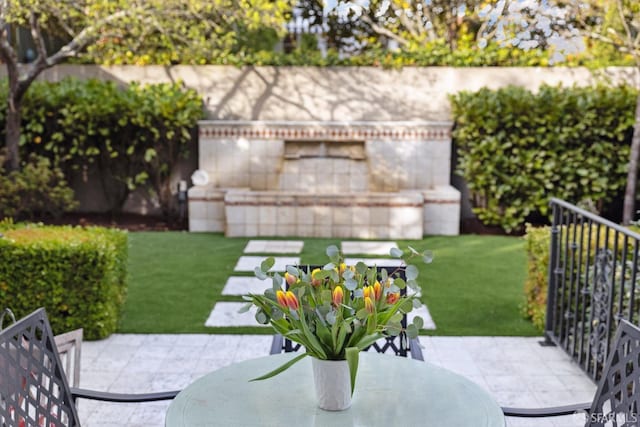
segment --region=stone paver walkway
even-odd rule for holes
[[[182,388],[209,372],[239,361],[268,355],[272,336],[191,334],[175,335],[126,335],[116,334],[105,340],[82,343],[81,387],[118,392],[147,392]],[[502,405],[538,407],[545,405],[559,405],[592,400],[596,387],[569,358],[558,348],[540,346],[537,338],[469,337],[420,337],[426,360],[463,375],[485,388]],[[164,415],[169,402],[122,404],[80,400],[79,408],[82,425],[90,427],[159,427],[164,426]],[[575,427],[585,425],[581,414],[551,419],[508,419],[508,427],[542,426]]]

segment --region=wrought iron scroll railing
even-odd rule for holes
[[[637,325],[640,320],[639,257],[640,235],[628,229],[554,197],[551,201],[553,216],[551,232],[548,299],[545,332],[546,338],[564,349],[584,370],[593,380],[598,380],[602,367],[606,360],[619,319],[623,318]]]

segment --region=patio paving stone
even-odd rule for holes
[[[237,312],[247,303],[241,302],[217,302],[214,307],[204,325],[210,327],[233,326],[261,326],[254,318],[257,309],[254,305],[249,311],[242,313]]]
[[[388,241],[343,241],[341,244],[342,253],[345,255],[376,255],[389,256],[391,248],[398,248],[397,243]]]
[[[268,355],[271,342],[271,335],[218,335],[206,334],[128,335],[116,334],[104,340],[83,343],[81,381],[81,386],[100,390],[138,393],[182,388],[208,372],[239,361]],[[551,404],[560,405],[592,400],[596,387],[559,348],[545,346],[543,351],[538,352],[540,338],[468,337],[441,337],[421,336],[420,340],[424,347],[423,351],[426,361],[446,368],[465,376],[487,390],[499,404],[507,406],[540,407]],[[169,402],[125,404],[79,400],[79,411],[82,424],[91,427],[160,427],[164,425],[164,415]],[[554,427],[576,427],[584,425],[584,415],[577,414],[569,416],[543,419],[507,418],[507,427],[549,426]],[[150,358],[176,364],[181,368],[178,372],[166,372],[167,366],[154,362],[149,364],[149,372],[138,372],[139,367]],[[118,353],[125,362],[123,365],[113,363],[101,364],[102,358],[94,355],[99,352],[109,355]],[[549,368],[551,363],[557,372],[573,372],[570,374],[556,374]],[[491,364],[503,369],[487,369]],[[530,369],[522,370],[521,365],[530,365]],[[523,358],[514,361],[516,354]]]
[[[250,240],[244,248],[244,253],[254,253],[277,254],[299,254],[302,250],[304,245],[304,241],[278,240]]]

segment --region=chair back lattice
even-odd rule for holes
[[[0,427],[70,427],[79,426],[79,420],[72,396],[55,346],[53,334],[44,309],[42,307],[0,332]]]
[[[609,356],[601,377],[589,414],[586,427],[635,427],[640,425],[640,415],[638,411],[640,407],[640,329],[622,318],[615,335],[613,352]]]
[[[366,348],[365,351],[372,349],[379,353],[392,353],[398,356],[406,357],[410,354],[409,341],[405,332],[407,324],[407,316],[405,312],[402,319],[401,323],[403,330],[398,336],[388,336]],[[379,278],[382,270],[386,270],[388,277],[393,278],[400,278],[406,281],[405,271],[396,267],[384,266],[376,266]],[[283,338],[283,352],[296,352],[301,348],[301,344],[293,342],[287,338]],[[309,266],[307,271],[312,271],[317,268],[322,268],[322,266]],[[402,296],[406,295],[406,288],[402,288],[400,292]],[[298,266],[297,268],[302,268]]]

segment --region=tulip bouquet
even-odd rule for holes
[[[405,265],[390,273],[386,270],[368,266],[361,262],[353,266],[346,266],[342,255],[336,246],[329,246],[325,252],[331,261],[321,268],[312,269],[295,266],[288,266],[284,275],[268,272],[274,264],[274,258],[267,258],[255,270],[256,277],[264,280],[271,278],[273,285],[262,294],[250,294],[244,297],[248,303],[243,310],[248,310],[253,306],[257,306],[256,319],[260,324],[270,324],[279,333],[290,340],[303,345],[306,351],[280,367],[255,380],[267,379],[283,371],[307,355],[323,360],[344,360],[348,362],[353,393],[358,362],[358,353],[385,336],[396,336],[404,332],[405,337],[415,338],[424,321],[418,316],[404,329],[401,323],[404,315],[420,305],[420,288],[416,280],[418,273],[417,266],[406,263],[411,257],[421,257],[427,264],[432,258],[429,252],[421,253],[410,247],[406,258],[404,252],[393,248],[391,255],[404,260]],[[410,296],[403,291],[407,286],[413,290]],[[404,278],[400,277],[400,271],[404,271]]]

